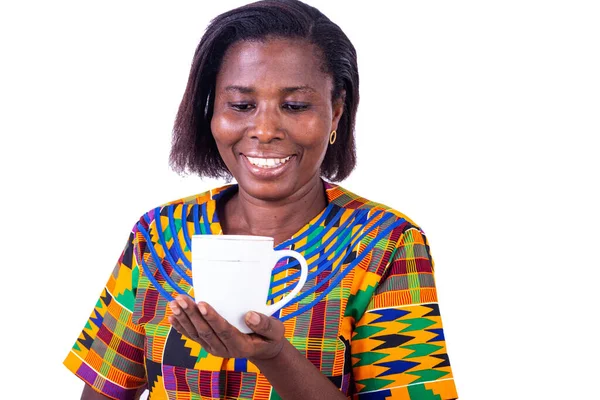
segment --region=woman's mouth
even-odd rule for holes
[[[249,162],[254,166],[261,168],[265,168],[267,169],[280,167],[289,161],[293,156],[288,156],[284,158],[262,158],[246,156]]]
[[[289,170],[294,164],[295,155],[291,155],[283,157],[277,154],[268,155],[271,157],[266,157],[262,155],[259,157],[242,154],[243,163],[242,164],[246,166],[246,170],[256,178],[259,179],[265,179],[270,180],[279,178]]]

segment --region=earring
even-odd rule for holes
[[[335,130],[333,130],[330,135],[329,140],[329,142],[332,146],[335,143],[336,139],[336,137],[337,135]]]

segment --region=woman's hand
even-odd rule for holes
[[[245,318],[247,326],[255,333],[249,334],[244,334],[231,325],[210,306],[203,302],[196,304],[189,296],[181,295],[168,304],[174,314],[169,317],[169,321],[178,332],[199,343],[208,352],[216,356],[224,358],[244,358],[252,360],[267,360],[275,357],[280,353],[285,341],[284,335],[285,329],[283,323],[275,318],[254,312],[248,312]]]
[[[173,314],[168,320],[178,332],[199,343],[211,354],[225,358],[246,358],[257,366],[283,399],[348,399],[345,395],[328,379],[284,337],[285,329],[283,323],[275,318],[252,312],[246,315],[246,324],[253,330],[253,334],[244,334],[224,320],[212,307],[202,302],[195,304],[189,296],[181,295],[169,304]]]

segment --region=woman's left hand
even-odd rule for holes
[[[255,333],[251,334],[244,334],[231,325],[208,304],[201,302],[197,304],[188,296],[181,295],[169,303],[173,315],[169,317],[169,321],[178,332],[199,343],[208,352],[216,356],[224,358],[242,358],[258,360],[264,360],[273,358],[279,354],[286,340],[284,336],[285,330],[283,323],[275,318],[254,312],[248,312],[245,318],[247,325]]]

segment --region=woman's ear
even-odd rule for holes
[[[332,115],[332,123],[330,131],[337,130],[339,121],[344,111],[346,92],[345,90],[342,90],[339,95],[339,96],[334,99],[332,103],[333,112]]]

